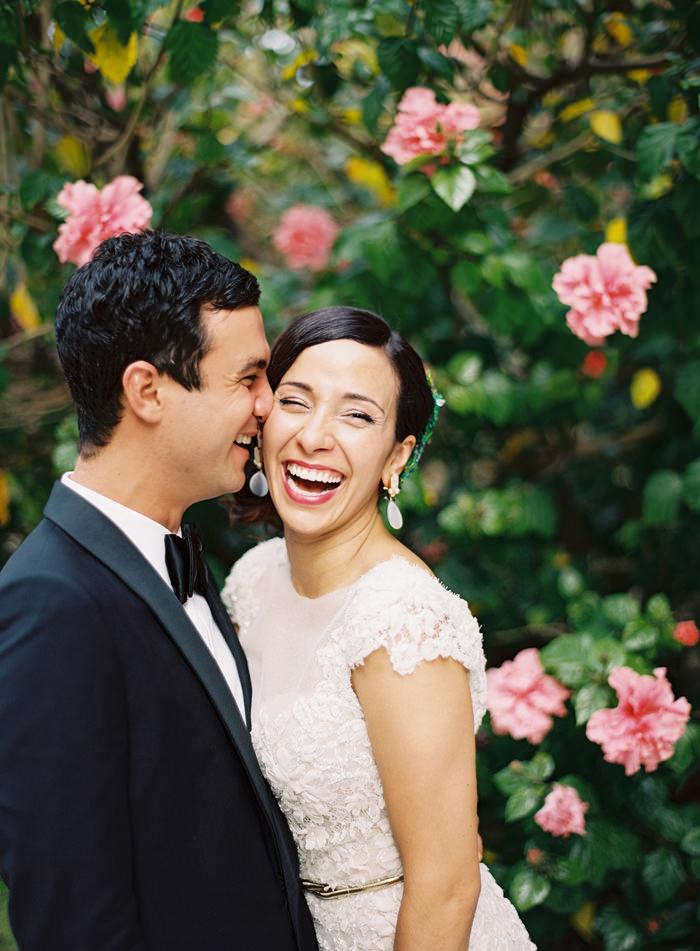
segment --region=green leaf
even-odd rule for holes
[[[383,37],[379,43],[377,53],[379,65],[395,89],[402,90],[409,86],[416,80],[420,67],[420,62],[415,42],[397,37]]]
[[[482,192],[499,195],[503,195],[510,194],[513,190],[513,186],[507,176],[498,170],[489,165],[481,165],[475,169],[478,189]]]
[[[496,788],[502,793],[509,796],[528,785],[528,780],[525,775],[523,765],[520,761],[515,761],[492,776]]]
[[[201,5],[202,11],[203,9],[205,22],[210,25],[218,23],[224,19],[233,15],[238,15],[240,8],[239,0],[205,0]]]
[[[551,884],[548,878],[532,869],[525,867],[521,867],[514,876],[509,886],[509,896],[518,910],[525,911],[543,903],[549,894],[551,888]]]
[[[473,194],[476,184],[476,178],[472,170],[463,165],[455,165],[450,167],[438,169],[431,178],[432,187],[436,193],[453,211],[458,212],[467,202]]]
[[[679,127],[676,123],[667,122],[649,126],[643,130],[638,140],[637,151],[638,164],[640,175],[645,179],[651,178],[663,171],[671,161],[674,155],[677,135]]]
[[[483,26],[488,21],[493,9],[493,4],[492,0],[458,0],[459,18],[463,33],[468,35]]]
[[[649,621],[643,618],[639,618],[629,622],[625,627],[623,631],[622,640],[626,649],[637,652],[649,650],[655,647],[658,641],[658,631]]]
[[[512,822],[522,818],[531,814],[540,806],[543,800],[543,789],[539,785],[538,787],[527,785],[519,789],[510,796],[506,803],[505,810],[505,822]]]
[[[475,382],[478,378],[481,372],[483,364],[483,359],[480,354],[472,351],[465,351],[456,354],[450,358],[447,367],[448,373],[461,385],[467,386]]]
[[[700,459],[697,459],[686,468],[683,478],[683,500],[692,510],[700,512]]]
[[[643,520],[648,525],[664,525],[674,521],[677,517],[681,502],[683,487],[683,480],[679,474],[670,470],[660,470],[651,476],[644,487],[643,502]]]
[[[570,687],[580,687],[589,680],[589,673],[586,662],[592,651],[594,642],[592,637],[588,634],[561,635],[541,649],[540,655],[543,665],[563,683]]]
[[[642,867],[642,877],[655,904],[663,904],[675,895],[687,877],[684,867],[677,853],[667,848],[660,848],[650,853],[644,857]]]
[[[369,132],[374,133],[376,129],[378,121],[384,109],[385,100],[390,88],[384,77],[380,77],[368,94],[364,98],[361,103],[363,122]]]
[[[578,690],[574,699],[574,705],[577,727],[587,723],[593,713],[597,710],[608,706],[613,696],[611,689],[607,686],[593,683],[589,683],[584,685]]]
[[[696,178],[700,178],[700,124],[697,119],[693,119],[686,122],[682,127],[677,137],[677,148],[679,157],[685,168]]]
[[[675,744],[673,756],[667,764],[676,776],[681,776],[700,759],[700,724],[691,722],[688,723],[684,732]]]
[[[436,45],[448,45],[454,37],[458,26],[458,10],[455,0],[432,0],[426,5],[425,16],[425,22],[426,28],[433,38]]]
[[[86,27],[91,21],[91,13],[76,0],[67,0],[56,7],[53,14],[56,21],[67,37],[71,39],[79,48],[88,53],[94,53],[94,46],[86,31]]]
[[[638,951],[645,946],[642,936],[622,915],[614,906],[608,905],[596,916],[595,927],[603,935],[605,951]]]
[[[431,190],[430,179],[424,174],[420,173],[416,173],[402,177],[399,183],[398,192],[398,205],[399,211],[404,212],[418,203],[430,194]]]
[[[677,373],[674,388],[674,396],[683,407],[695,424],[700,424],[700,361],[694,361],[681,367]]]
[[[527,778],[534,782],[541,782],[548,779],[554,771],[555,767],[555,762],[552,756],[544,751],[540,751],[528,762],[523,764],[524,772]]]
[[[218,48],[218,35],[205,23],[196,23],[185,21],[180,21],[174,25],[167,38],[166,47],[169,54],[169,74],[172,81],[189,85],[212,66],[216,60]]]
[[[640,606],[638,600],[633,596],[627,593],[620,593],[607,596],[602,601],[602,609],[605,617],[616,625],[621,628],[631,621],[639,617],[640,613]]]

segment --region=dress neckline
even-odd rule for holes
[[[299,593],[294,586],[291,575],[291,566],[283,537],[280,538],[281,546],[281,554],[285,567],[290,590],[299,601],[311,605],[321,605],[327,602],[332,602],[335,596],[339,600],[373,572],[382,567],[394,562],[402,562],[423,574],[427,577],[437,581],[436,576],[430,572],[423,569],[419,565],[402,555],[398,554],[392,555],[372,565],[351,582],[316,597],[308,597]]]

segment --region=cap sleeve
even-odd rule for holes
[[[284,557],[285,549],[284,538],[274,538],[260,543],[249,550],[236,561],[225,582],[221,592],[221,598],[233,622],[242,629],[246,629],[253,623],[261,597],[261,589],[266,573]]]
[[[466,602],[444,587],[437,579],[418,566],[402,558],[395,558],[377,566],[359,581],[347,606],[345,620],[345,659],[351,669],[360,666],[370,654],[383,647],[387,652],[393,668],[400,675],[408,675],[414,672],[420,663],[441,658],[452,658],[470,671],[470,682],[476,725],[480,722],[485,709],[486,683],[481,631]]]

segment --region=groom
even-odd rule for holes
[[[10,889],[10,922],[22,951],[313,951],[318,946],[299,881],[297,858],[288,828],[260,772],[250,740],[250,681],[245,659],[204,564],[196,537],[179,531],[183,513],[192,503],[241,489],[250,440],[273,402],[265,372],[268,356],[255,277],[199,241],[159,232],[111,238],[71,277],[59,303],[56,322],[57,351],[79,415],[80,455],[75,470],[55,485],[41,523],[0,573],[0,873]]]

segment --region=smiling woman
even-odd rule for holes
[[[501,951],[529,951],[533,947],[514,909],[478,857],[474,734],[485,710],[486,680],[480,630],[464,601],[441,586],[426,566],[385,527],[377,507],[382,486],[394,494],[402,473],[433,417],[433,395],[420,357],[383,319],[367,311],[341,307],[316,311],[294,321],[273,346],[269,371],[275,401],[263,430],[263,455],[272,503],[284,527],[284,538],[261,543],[236,563],[223,592],[248,658],[252,683],[252,737],[261,766],[286,815],[299,850],[301,874],[322,951],[403,951],[433,946],[445,951],[497,948]]]

